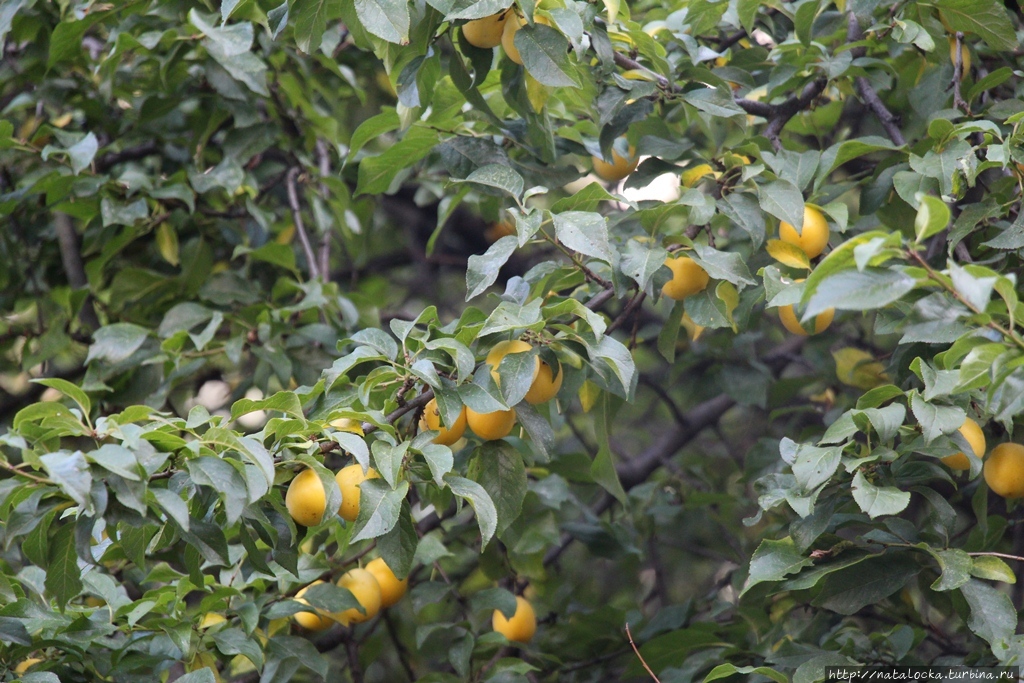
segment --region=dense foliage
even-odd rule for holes
[[[749,677],[810,683],[835,663],[1020,663],[1024,639],[1017,631],[1024,593],[1015,581],[1024,552],[1024,450],[1002,445],[986,460],[968,455],[1023,438],[1024,358],[1020,272],[1024,247],[1021,14],[993,0],[585,1],[434,0],[3,1],[0,12],[0,667],[6,681],[600,681],[649,679],[629,640],[662,683]],[[370,558],[410,581],[408,595],[374,616],[365,598]],[[468,21],[504,22],[505,47],[483,48]],[[301,471],[314,498],[310,527],[295,523],[310,499],[285,499]],[[537,632],[513,618],[519,594],[535,609]],[[540,367],[555,398],[532,399]],[[498,422],[514,408],[511,433]]]

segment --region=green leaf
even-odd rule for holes
[[[478,19],[493,15],[507,8],[513,4],[511,0],[430,0],[429,4],[440,12],[446,21],[458,19]]]
[[[962,426],[966,418],[965,412],[959,407],[937,405],[924,400],[925,399],[915,391],[911,395],[911,410],[921,426],[926,445],[943,434],[951,434]]]
[[[499,164],[487,164],[474,170],[464,179],[457,179],[451,182],[456,183],[472,183],[495,188],[504,192],[519,200],[525,188],[524,181],[521,175],[508,166]]]
[[[1013,19],[1002,4],[996,0],[936,0],[934,4],[941,12],[943,17],[951,30],[977,34],[993,49],[999,51],[1013,50],[1017,47],[1017,43]]]
[[[481,294],[497,280],[500,270],[514,252],[517,246],[517,239],[513,236],[505,236],[495,241],[483,255],[471,255],[468,260],[468,265],[466,275],[467,301]]]
[[[972,564],[970,570],[970,575],[983,579],[1000,581],[1011,584],[1016,583],[1016,576],[1013,571],[1004,560],[998,557],[990,556],[979,556],[972,558]]]
[[[401,125],[401,120],[394,108],[386,108],[382,112],[363,121],[353,133],[349,143],[349,151],[345,158],[345,164],[356,157],[357,153],[361,150],[366,143],[384,134],[398,129]]]
[[[83,588],[75,544],[75,525],[70,523],[66,523],[59,527],[50,540],[45,582],[45,586],[62,612],[70,600],[80,594]]]
[[[408,502],[403,502],[398,523],[389,532],[378,538],[377,545],[382,558],[399,580],[405,578],[411,571],[417,551],[419,540],[411,515],[411,511]]]
[[[951,212],[947,204],[937,197],[927,195],[922,197],[915,220],[916,241],[919,243],[946,228],[951,218]]]
[[[820,593],[813,599],[812,604],[845,615],[853,615],[866,606],[878,603],[899,590],[914,576],[920,571],[920,567],[907,552],[891,552],[881,555],[875,556],[829,575],[824,581]]]
[[[657,245],[652,246],[647,243],[629,239],[626,243],[619,266],[622,272],[634,280],[642,290],[646,290],[655,273],[663,266],[668,254],[665,249]]]
[[[93,345],[90,345],[86,360],[87,364],[95,360],[99,360],[114,364],[119,363],[127,359],[141,347],[148,337],[149,332],[146,328],[130,323],[117,323],[100,328],[93,334]]]
[[[570,249],[584,255],[598,259],[610,264],[614,262],[615,256],[609,241],[607,223],[606,218],[600,214],[588,212],[567,211],[552,216],[557,240]]]
[[[862,510],[873,519],[883,515],[895,515],[902,511],[909,505],[911,494],[890,486],[876,486],[865,478],[862,472],[858,470],[853,478],[852,489],[853,497]]]
[[[742,255],[735,252],[725,252],[700,244],[695,244],[691,258],[705,270],[711,278],[718,280],[724,280],[740,286],[747,285],[754,285],[755,281],[752,277]]]
[[[91,414],[91,401],[88,396],[80,387],[66,380],[58,378],[43,378],[41,379],[33,379],[32,382],[51,388],[56,389],[77,403],[86,418]]]
[[[379,537],[389,532],[398,523],[402,504],[409,490],[409,481],[402,481],[394,491],[384,479],[368,479],[360,485],[361,492],[359,513],[355,523],[355,531],[352,542]]]
[[[64,493],[70,497],[80,506],[84,508],[91,508],[89,497],[92,485],[92,476],[84,455],[81,451],[70,452],[65,450],[43,455],[40,460],[50,479],[60,487]]]
[[[294,27],[296,46],[303,52],[310,54],[319,49],[328,20],[340,16],[342,5],[341,0],[295,0],[288,12],[291,21]]]
[[[937,591],[946,591],[959,588],[968,582],[971,576],[972,561],[968,553],[960,549],[935,550],[931,548],[926,548],[938,562],[941,572],[940,577],[931,584],[931,589]]]
[[[218,650],[223,654],[228,656],[243,655],[255,666],[257,670],[261,671],[264,663],[263,652],[259,645],[259,641],[251,637],[239,628],[228,628],[216,632],[213,636],[213,640]]]
[[[793,225],[799,234],[802,229],[805,203],[802,193],[796,186],[786,180],[778,180],[758,186],[758,201],[763,210],[781,220]]]
[[[485,589],[473,594],[470,598],[469,608],[472,613],[499,611],[507,618],[511,619],[517,610],[517,603],[516,596],[507,589],[494,587]]]
[[[112,225],[120,225],[133,226],[137,221],[146,219],[149,214],[146,202],[141,199],[124,203],[104,197],[101,201],[101,216],[104,227]]]
[[[355,0],[356,14],[368,32],[388,42],[398,44],[408,43],[409,39],[410,21],[409,9],[407,0]]]
[[[391,146],[380,156],[362,159],[359,166],[356,195],[385,193],[389,189],[399,172],[426,157],[440,141],[440,134],[433,130],[422,126],[413,126],[407,132],[404,138]]]
[[[802,321],[806,322],[832,307],[838,310],[872,310],[882,308],[898,300],[915,286],[916,282],[912,277],[896,270],[873,268],[866,268],[863,272],[851,271],[843,271],[826,278],[815,288],[806,305]],[[810,291],[809,286],[805,291]]]
[[[216,683],[216,678],[214,670],[209,667],[205,667],[184,675],[176,679],[176,683]]]
[[[397,445],[393,445],[383,440],[375,440],[371,446],[371,451],[376,468],[392,489],[398,485],[398,476],[406,454],[410,445],[410,441],[404,441]]]
[[[569,61],[569,43],[563,35],[553,28],[540,24],[527,24],[515,32],[513,40],[515,48],[519,50],[523,64],[527,72],[543,85],[554,87],[574,87],[579,88],[580,84]]]
[[[787,575],[813,565],[812,561],[801,552],[794,542],[792,538],[788,536],[779,540],[766,539],[761,542],[751,559],[748,577],[740,594],[740,598],[754,586],[763,582],[773,582],[783,580]]]
[[[519,516],[527,491],[527,478],[522,456],[513,446],[504,441],[485,442],[474,454],[469,475],[485,489],[493,502],[497,513],[497,521],[496,532],[500,534]]]
[[[738,674],[746,675],[755,674],[769,678],[778,683],[788,683],[789,680],[786,675],[774,669],[762,666],[758,667],[747,666],[741,667],[737,667],[730,663],[725,663],[717,666],[703,679],[703,683],[708,683],[712,681]]]
[[[477,521],[481,534],[481,548],[485,547],[494,535],[497,528],[497,510],[487,491],[478,483],[469,479],[450,474],[445,477],[445,480],[454,494],[468,501],[475,511]]]
[[[959,588],[970,608],[968,627],[977,635],[992,645],[1010,638],[1014,635],[1018,623],[1017,614],[1008,595],[976,579],[972,579]]]

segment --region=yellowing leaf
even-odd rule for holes
[[[578,393],[581,403],[584,412],[589,412],[596,403],[601,391],[599,387],[591,381],[587,379],[581,387]]]
[[[177,235],[173,226],[166,222],[164,222],[157,228],[155,236],[158,248],[161,255],[168,263],[174,266],[178,266],[180,261],[179,254],[179,248]]]
[[[685,311],[680,321],[681,326],[686,330],[690,340],[694,342],[698,340],[705,330],[706,327],[696,324],[689,315]]]
[[[836,375],[840,382],[849,386],[867,390],[892,382],[884,370],[884,366],[869,353],[860,349],[847,347],[831,352],[836,363]]]
[[[807,255],[799,248],[789,243],[776,239],[772,239],[767,242],[766,247],[769,254],[776,260],[785,265],[793,268],[810,269],[810,264]]]
[[[547,102],[550,94],[550,89],[538,81],[528,73],[526,75],[526,85],[527,95],[531,105],[535,113],[540,113],[543,109]]]
[[[296,230],[294,225],[289,225],[280,233],[275,238],[275,242],[282,245],[286,245],[290,244],[294,238]]]
[[[692,187],[703,177],[713,174],[713,168],[708,164],[701,164],[682,172],[680,178],[681,184],[686,187]]]

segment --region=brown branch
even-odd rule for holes
[[[858,76],[855,80],[855,86],[860,97],[876,116],[891,141],[898,146],[906,146],[906,141],[898,125],[898,117],[891,113],[882,101],[866,77]],[[847,40],[851,43],[861,41],[864,36],[854,12],[850,12],[847,16]],[[850,50],[855,59],[864,56],[867,51],[865,47],[861,46]]]
[[[718,50],[721,51],[727,49],[749,35],[745,29],[740,29],[740,30],[721,40],[718,45]]]
[[[964,34],[960,31],[955,32],[955,50],[953,62],[954,66],[953,83],[953,90],[954,106],[960,109],[966,114],[970,114],[969,107],[966,101],[963,99],[961,91],[961,82],[964,76],[963,49],[963,42]]]
[[[296,184],[296,179],[301,171],[299,167],[291,167],[286,176],[286,186],[289,205],[292,213],[294,225],[299,237],[302,248],[306,258],[311,279],[320,279],[320,269],[301,215],[301,209]]]
[[[74,225],[70,216],[62,212],[54,212],[54,224],[58,239],[62,263],[69,283],[73,289],[88,289],[88,282],[79,248],[77,235]],[[95,330],[101,326],[90,295],[88,295],[78,316],[81,322]]]
[[[631,634],[628,622],[625,624],[625,629],[630,645],[644,668],[655,682],[656,683],[661,683],[657,676],[653,672],[644,659],[635,643]]]
[[[322,139],[318,138],[315,146],[318,163],[318,168],[321,179],[319,186],[321,195],[326,203],[329,192],[326,184],[322,179],[330,175],[331,171],[330,160],[330,151],[326,142]],[[320,238],[319,253],[319,268],[321,276],[326,279],[330,271],[329,267],[331,230],[329,229],[324,231]]]
[[[125,162],[137,160],[160,153],[160,147],[154,140],[146,143],[117,152],[108,153],[99,158],[95,163],[95,168],[98,173],[103,173],[114,166]]]
[[[21,470],[7,462],[6,460],[0,459],[0,468],[8,471],[15,475],[39,484],[48,485],[53,483],[48,479],[31,474]]]
[[[806,85],[800,95],[792,97],[779,105],[775,105],[774,115],[769,120],[768,125],[765,130],[765,135],[772,144],[776,151],[780,150],[782,146],[779,136],[782,130],[792,117],[802,110],[806,109],[823,91],[827,83],[827,79],[819,78]]]
[[[605,331],[606,334],[610,333],[622,325],[633,313],[637,309],[641,306],[647,294],[642,290],[638,290],[623,309],[621,313],[612,322]]]

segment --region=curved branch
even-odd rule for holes
[[[879,120],[887,135],[893,143],[899,146],[904,146],[906,141],[898,125],[898,117],[889,111],[867,79],[859,75],[855,80],[855,86],[859,95]],[[857,19],[854,13],[850,12],[847,16],[847,38],[850,43],[861,41],[864,37]],[[865,47],[859,46],[851,50],[851,54],[856,58],[863,57],[867,51]]]
[[[286,184],[288,201],[292,214],[295,227],[299,237],[302,248],[306,258],[311,279],[321,279],[320,269],[301,215],[301,209],[296,184],[296,180],[300,172],[300,167],[291,167],[286,176]]]

